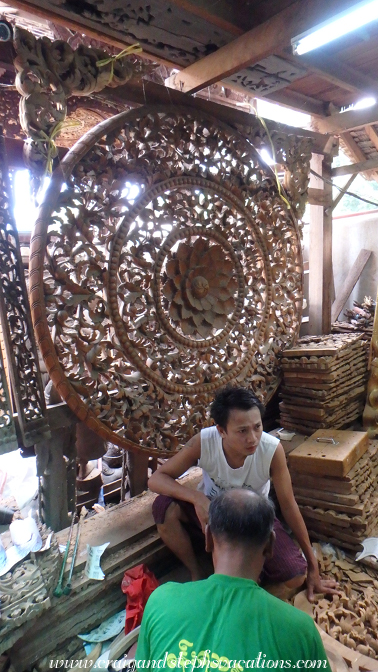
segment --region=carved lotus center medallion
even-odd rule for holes
[[[194,242],[180,242],[176,252],[172,252],[166,266],[166,273],[167,279],[163,287],[163,294],[169,302],[167,307],[171,321],[175,326],[179,326],[185,336],[208,338],[217,330],[225,328],[229,315],[235,311],[235,296],[237,292],[238,282],[235,276],[235,267],[226,250],[220,244],[211,244],[207,238],[199,236]]]
[[[200,299],[206,297],[209,291],[209,284],[208,280],[204,277],[199,275],[193,279],[191,288],[193,294],[195,298]]]

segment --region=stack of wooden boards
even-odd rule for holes
[[[361,550],[360,543],[368,537],[376,536],[378,531],[378,485],[377,481],[378,469],[378,442],[369,441],[367,432],[360,432],[337,430],[319,430],[289,454],[288,459],[295,497],[312,538],[323,541],[329,541],[335,545],[356,551]]]
[[[362,413],[365,401],[367,374],[367,343],[363,334],[332,334],[334,335],[304,337],[299,340],[296,346],[284,351],[281,360],[284,380],[280,395],[282,399],[280,406],[280,422],[284,428],[311,435],[318,428],[339,428],[346,427]]]

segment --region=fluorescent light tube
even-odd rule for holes
[[[320,47],[340,37],[358,29],[378,19],[378,0],[374,0],[369,2],[361,2],[348,10],[335,16],[335,17],[292,39],[293,52],[298,55],[301,55]]]

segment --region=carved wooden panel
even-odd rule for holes
[[[307,73],[306,69],[275,55],[271,55],[252,66],[247,67],[241,70],[229,77],[223,80],[225,83],[229,82],[237,85],[248,94],[263,96],[285,87],[299,78],[303,77]]]
[[[46,410],[39,368],[37,350],[32,325],[18,237],[13,215],[11,196],[3,136],[0,134],[0,271],[1,275],[0,296],[0,316],[10,376],[23,444],[27,446],[35,444],[36,436],[48,438],[50,435],[47,421],[45,417]]]
[[[54,10],[65,15],[81,16],[81,20],[88,25],[99,28],[106,27],[107,31],[127,37],[128,42],[138,41],[150,52],[175,63],[185,66],[206,55],[229,42],[235,36],[199,16],[195,16],[190,12],[173,2],[159,2],[159,0],[132,0],[125,3],[118,0],[90,0],[85,3],[85,8],[65,0],[53,0]],[[44,0],[43,5],[47,7],[48,3]]]
[[[57,583],[61,564],[61,558],[56,537],[52,535],[50,548],[42,553],[33,554],[32,559],[27,559],[13,568],[6,574],[0,578],[0,596],[1,604],[0,627],[1,638],[0,653],[7,649],[20,638],[20,626],[25,625],[51,605],[50,599]],[[51,531],[44,526],[40,526],[39,530],[44,544]]]
[[[302,264],[299,227],[278,192],[275,177],[246,138],[212,118],[179,108],[149,107],[118,115],[89,132],[64,158],[61,171],[55,172],[31,240],[30,289],[35,332],[49,373],[61,395],[82,420],[106,439],[128,448],[167,454],[209,422],[205,411],[216,390],[227,383],[243,383],[267,401],[279,382],[277,355],[284,346],[292,343],[299,331],[302,302]]]
[[[14,31],[14,46],[16,53],[14,64],[16,71],[16,88],[21,95],[19,109],[20,124],[28,139],[24,147],[24,155],[27,165],[38,175],[51,174],[53,160],[58,156],[55,139],[63,128],[67,113],[67,98],[72,95],[87,96],[96,91],[100,91],[106,87],[116,87],[128,81],[133,75],[142,73],[143,65],[134,65],[130,58],[111,59],[106,51],[80,44],[75,51],[65,40],[51,41],[48,37],[38,38],[23,28],[15,26]],[[142,50],[134,45],[137,50]]]
[[[7,380],[2,351],[0,346],[0,454],[2,454],[18,448],[18,444],[11,406]],[[1,223],[1,202],[2,198],[0,192],[0,225]],[[3,336],[1,332],[1,341]]]

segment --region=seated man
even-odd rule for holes
[[[154,591],[147,602],[142,622],[136,655],[136,668],[148,667],[174,668],[188,671],[215,668],[225,672],[242,672],[251,668],[288,668],[311,667],[331,671],[319,634],[311,617],[264,591],[257,583],[265,560],[271,555],[274,542],[274,508],[269,499],[246,490],[235,489],[220,494],[210,503],[209,522],[205,529],[207,551],[212,551],[215,574],[204,581],[184,584],[168,583]]]
[[[235,488],[246,488],[268,498],[271,477],[283,516],[299,543],[306,560],[294,542],[284,530],[278,520],[275,521],[276,544],[273,557],[265,562],[261,580],[267,583],[284,583],[289,588],[299,587],[305,580],[307,571],[308,598],[313,601],[314,591],[334,593],[335,581],[323,581],[319,575],[318,564],[314,556],[305,524],[294,497],[284,450],[279,440],[263,432],[262,421],[263,406],[250,390],[238,387],[227,387],[218,393],[211,407],[211,415],[216,425],[204,429],[190,440],[182,449],[159,468],[149,480],[149,489],[160,494],[153,504],[153,512],[158,531],[162,539],[190,571],[193,581],[204,577],[194,553],[190,537],[183,524],[194,523],[201,526],[203,533],[207,522],[210,501],[218,492]],[[176,481],[186,470],[197,464],[203,469],[203,480],[197,491],[187,488]]]

